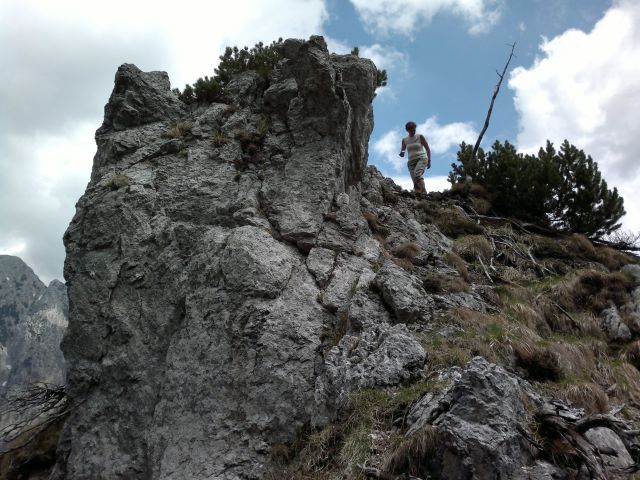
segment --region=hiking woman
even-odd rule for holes
[[[412,121],[408,121],[405,127],[409,135],[403,139],[399,156],[404,157],[405,150],[408,150],[408,160],[407,164],[412,181],[414,186],[414,190],[419,193],[426,193],[426,190],[423,176],[425,169],[430,168],[431,162],[431,157],[430,148],[424,136],[420,134],[416,134],[416,123]]]

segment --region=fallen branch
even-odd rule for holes
[[[609,479],[612,473],[631,473],[639,471],[640,447],[638,440],[640,431],[630,428],[629,424],[622,419],[615,417],[612,413],[581,416],[578,410],[568,408],[560,402],[545,403],[534,415],[538,426],[537,430],[542,439],[541,443],[529,438],[527,439],[542,452],[555,449],[559,449],[572,456],[587,470],[591,479]],[[623,469],[613,468],[605,463],[601,455],[618,455],[617,451],[611,452],[609,448],[599,449],[586,438],[586,432],[597,427],[601,427],[609,429],[616,433],[631,456],[635,464]]]
[[[70,413],[69,405],[64,386],[52,385],[44,383],[35,383],[10,396],[7,400],[7,407],[0,413],[17,419],[5,426],[0,432],[0,444],[9,445],[16,442],[20,437],[24,438],[8,448],[0,450],[0,456],[24,447],[33,441],[39,433],[43,431],[50,425]]]
[[[493,283],[493,280],[487,269],[482,261],[482,260],[479,254],[478,253],[477,258],[478,260],[483,269],[486,276],[491,283]]]

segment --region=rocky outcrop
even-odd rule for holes
[[[353,56],[330,55],[322,38],[314,37],[308,41],[286,40],[282,47],[282,60],[266,84],[254,71],[237,75],[226,88],[229,103],[216,103],[187,112],[170,90],[165,73],[143,73],[131,64],[119,68],[103,124],[96,135],[98,145],[91,180],[65,237],[71,322],[62,346],[69,365],[68,394],[76,404],[61,443],[57,477],[73,479],[123,478],[263,478],[270,462],[270,445],[291,440],[304,425],[322,424],[335,415],[335,405],[323,391],[323,331],[332,330],[358,290],[368,290],[376,248],[366,221],[360,213],[358,184],[366,163],[368,137],[372,128],[371,101],[374,95],[376,72],[372,62]],[[394,357],[393,338],[407,333],[389,326],[384,356]],[[408,364],[414,370],[425,358],[418,345]],[[177,121],[187,126],[183,134],[165,138]],[[397,371],[402,365],[381,381],[400,381],[408,376]]]
[[[68,304],[65,285],[54,279],[47,288],[27,265],[17,257],[2,255],[0,259],[0,381],[0,395],[4,396],[12,388],[25,386],[32,383],[39,382],[61,385],[65,383],[65,370],[64,359],[59,346],[67,324]]]

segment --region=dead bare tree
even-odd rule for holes
[[[515,42],[509,46],[511,46],[511,51],[508,59],[501,73],[496,70],[497,75],[498,73],[499,80],[495,87],[487,114],[485,120],[484,125],[474,146],[472,155],[475,160],[477,153],[479,148],[480,144],[485,133],[488,128],[490,120],[495,101],[499,92],[500,87],[509,65],[512,58],[513,58],[516,44]]]
[[[0,411],[0,417],[8,418],[9,422],[0,431],[0,456],[21,448],[34,440],[38,434],[49,426],[69,413],[69,405],[64,386],[41,383],[35,383],[21,389],[7,397],[4,407]]]

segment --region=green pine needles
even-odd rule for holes
[[[616,187],[611,191],[601,176],[596,162],[584,152],[565,140],[557,152],[552,143],[548,141],[545,148],[540,148],[538,155],[525,155],[517,152],[514,146],[507,141],[503,144],[496,140],[489,152],[479,149],[477,157],[473,158],[471,145],[462,144],[458,153],[458,164],[454,164],[448,178],[452,184],[463,183],[469,180],[485,187],[492,195],[493,211],[498,214],[508,216],[570,232],[582,233],[597,239],[612,232],[620,227],[619,219],[625,214],[623,198],[619,196]]]
[[[177,87],[174,91],[182,101],[188,104],[203,103],[209,103],[222,99],[224,88],[231,80],[234,75],[246,71],[252,70],[257,72],[264,83],[264,88],[268,87],[268,80],[270,74],[282,57],[283,38],[279,38],[277,41],[273,41],[269,46],[260,42],[250,49],[246,46],[241,49],[236,46],[226,48],[223,54],[219,57],[220,61],[218,67],[214,69],[215,75],[211,78],[207,76],[200,78],[192,85],[187,84],[182,92]],[[377,87],[386,86],[388,81],[386,70],[378,70],[376,79]],[[359,52],[358,46],[354,48],[350,54],[358,56]]]
[[[237,47],[226,47],[225,52],[219,57],[220,63],[214,71],[215,75],[211,79],[207,76],[200,78],[192,85],[186,85],[182,92],[178,89],[174,89],[182,101],[188,104],[199,103],[209,103],[221,99],[225,87],[235,74],[250,70],[255,70],[266,83],[271,72],[281,58],[280,48],[284,40],[280,37],[277,41],[273,41],[269,46],[260,42],[250,49],[245,46],[242,50]]]

